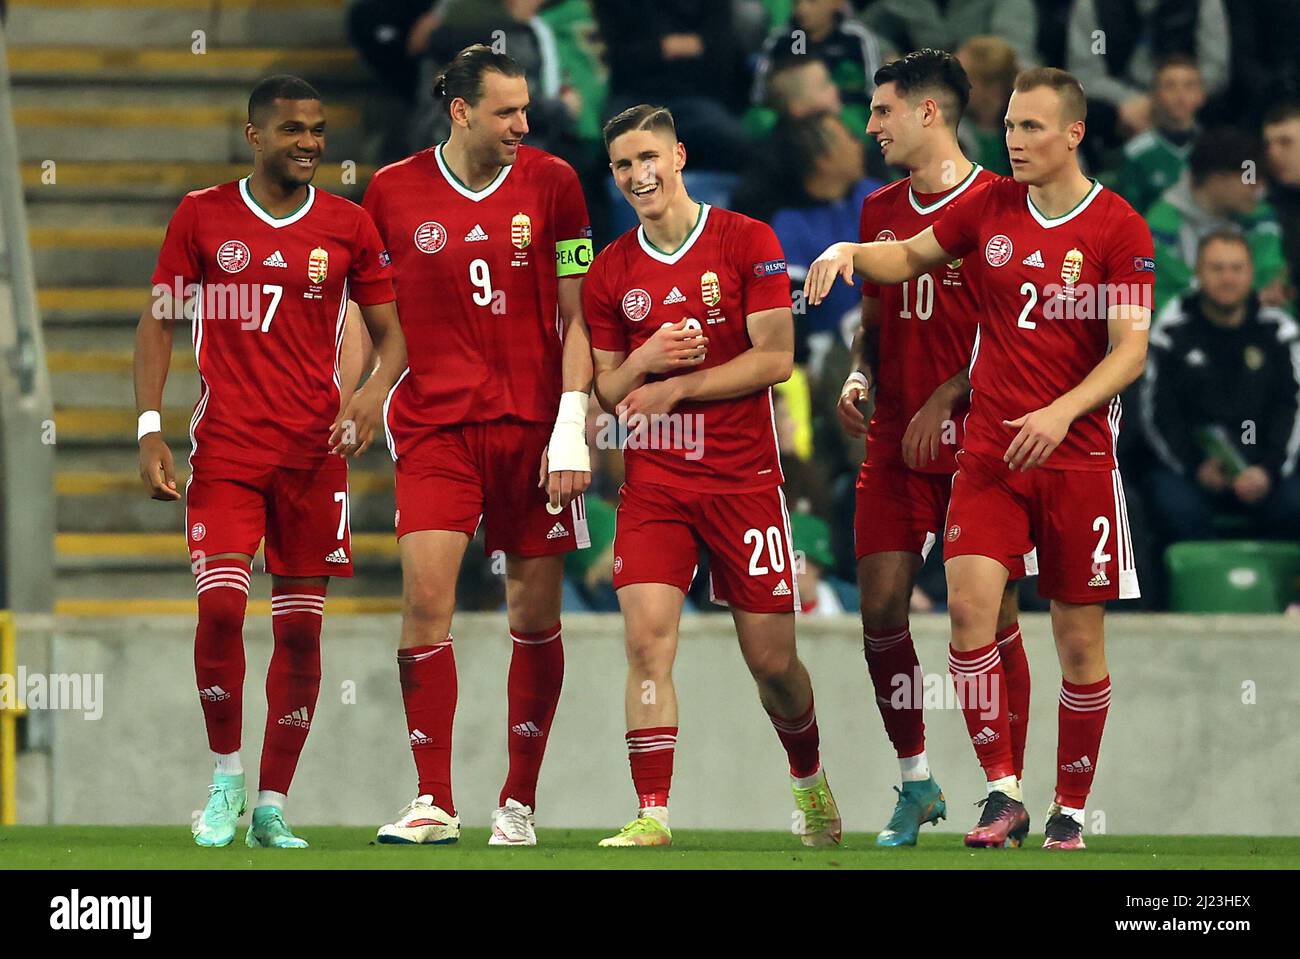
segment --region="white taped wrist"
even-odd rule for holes
[[[845,384],[845,390],[852,384],[857,384],[865,390],[869,389],[870,384],[865,374],[859,370],[854,370],[848,377]]]
[[[137,432],[137,442],[149,433],[161,432],[161,421],[160,412],[153,410],[142,412],[138,417]]]
[[[548,467],[550,472],[572,471],[590,472],[590,456],[586,441],[586,425],[589,395],[580,391],[569,391],[561,394],[559,409],[548,448]]]

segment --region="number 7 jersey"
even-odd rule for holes
[[[558,279],[583,276],[592,259],[590,222],[578,178],[565,161],[535,148],[520,146],[515,163],[505,167],[484,188],[474,191],[460,181],[445,162],[441,144],[379,170],[371,181],[363,201],[393,257],[399,313],[407,342],[409,371],[391,393],[387,421],[395,455],[420,431],[447,425],[509,418],[529,422],[551,422],[556,415],[561,387],[562,344],[558,307]]]

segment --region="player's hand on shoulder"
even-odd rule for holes
[[[860,405],[867,397],[872,386],[869,375],[860,370],[854,370],[845,381],[837,405],[837,413],[842,427],[848,436],[863,437],[867,434],[867,423]]]
[[[163,501],[175,501],[181,498],[175,479],[174,463],[172,454],[161,433],[149,433],[139,440],[139,469],[141,478],[153,499]]]
[[[1042,464],[1064,439],[1072,420],[1068,414],[1052,404],[1026,414],[1014,420],[1004,421],[1004,425],[1019,429],[1004,455],[1004,460],[1012,470],[1027,470]]]
[[[697,325],[691,328],[686,319],[675,323],[665,323],[657,330],[636,351],[646,371],[652,373],[660,374],[699,365],[707,356],[708,339]]]
[[[364,387],[354,392],[347,405],[332,424],[329,439],[329,452],[347,458],[362,454],[370,447],[381,420],[384,397],[376,391],[372,397]]]
[[[829,247],[813,261],[808,270],[803,289],[805,299],[812,305],[819,305],[830,291],[837,277],[842,278],[848,285],[853,286],[855,244],[842,242]]]

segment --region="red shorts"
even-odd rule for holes
[[[715,602],[756,613],[790,613],[799,611],[798,583],[793,568],[794,555],[784,496],[779,486],[753,492],[729,494],[707,493],[648,483],[625,483],[620,490],[614,550],[613,586],[616,590],[634,583],[663,583],[687,592],[697,570],[698,550],[702,544],[710,558],[710,598]]]
[[[333,456],[315,470],[249,464],[205,457],[196,461],[186,488],[186,535],[191,558],[231,553],[254,555],[265,538],[264,567],[270,574],[289,577],[353,576],[350,546],[349,507],[346,463]]]
[[[855,551],[857,560],[876,553],[899,551],[918,554],[925,560],[945,524],[952,484],[952,475],[942,473],[927,473],[916,471],[897,461],[871,462],[864,462],[856,485],[855,522]],[[1036,574],[1035,558],[1032,553],[1014,559],[1010,568],[1012,580]]]
[[[435,428],[403,442],[396,464],[396,529],[398,538],[419,530],[451,530],[473,536],[481,520],[485,522],[485,551],[524,557],[560,554],[590,545],[582,496],[556,516],[547,511],[548,493],[537,485],[540,460],[552,432],[551,425],[508,420]]]
[[[1107,471],[1035,468],[1027,472],[1012,472],[1004,462],[960,451],[947,518],[944,549],[945,561],[959,555],[981,555],[1000,561],[1009,568],[1032,545],[1037,546],[1039,571],[1038,590],[1040,597],[1078,604],[1114,599],[1132,599],[1140,596],[1121,477],[1118,469]]]

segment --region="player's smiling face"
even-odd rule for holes
[[[530,103],[527,81],[524,77],[510,77],[489,69],[482,74],[482,96],[472,107],[465,103],[453,104],[452,115],[453,122],[464,127],[470,136],[470,152],[485,162],[491,160],[501,167],[515,163],[520,144],[529,130],[527,111]]]
[[[869,121],[865,132],[876,138],[885,161],[891,165],[905,169],[910,169],[909,159],[914,155],[921,129],[916,117],[916,112],[906,99],[898,94],[896,84],[892,81],[876,88],[872,95]]]
[[[1012,93],[1005,117],[1006,141],[1014,180],[1035,186],[1050,181],[1074,163],[1074,155],[1083,136],[1084,124],[1080,119],[1069,123],[1063,115],[1064,105],[1060,96],[1050,87],[1044,86]]]
[[[274,179],[288,186],[306,185],[312,180],[324,151],[326,122],[321,101],[313,99],[299,100],[276,99],[257,124],[248,124],[246,137],[255,150],[255,160]]]
[[[610,145],[610,166],[619,189],[641,218],[656,219],[666,211],[681,188],[681,172],[685,163],[685,147],[666,131],[632,130],[619,135]]]

